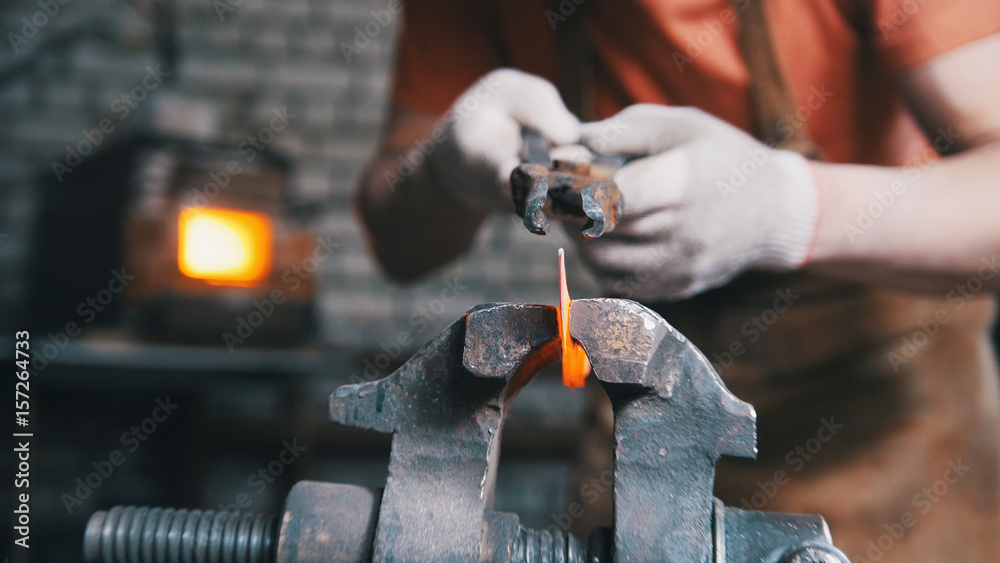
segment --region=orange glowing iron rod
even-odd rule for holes
[[[558,253],[559,265],[559,290],[558,325],[562,346],[562,374],[564,384],[570,388],[582,387],[591,369],[591,365],[585,349],[570,335],[569,316],[572,302],[569,296],[566,277],[564,249],[559,249]]]

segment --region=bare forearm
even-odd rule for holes
[[[404,178],[398,174],[398,154],[383,154],[369,168],[355,195],[355,205],[370,237],[369,242],[378,261],[390,276],[402,281],[413,280],[457,257],[470,246],[476,233],[486,216],[485,212],[473,210],[456,202],[438,190],[429,189],[428,171],[419,166],[411,175]]]
[[[1000,143],[992,143],[928,164],[897,168],[819,163],[814,165],[824,204],[809,264],[811,270],[843,278],[923,291],[945,291],[973,276],[979,276],[988,291],[1000,290],[1000,273],[994,272],[1000,253],[1000,192],[996,183],[1000,175]]]

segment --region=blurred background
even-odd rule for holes
[[[424,343],[474,305],[495,300],[556,304],[556,248],[566,243],[561,234],[536,238],[512,218],[494,218],[466,258],[417,285],[400,287],[384,279],[369,255],[349,204],[351,188],[378,141],[386,111],[399,17],[376,17],[388,2],[334,0],[170,0],[163,3],[45,0],[0,5],[4,44],[0,49],[0,338],[4,358],[14,358],[14,331],[29,330],[32,353],[29,426],[31,433],[31,550],[11,549],[8,561],[79,561],[83,527],[90,513],[118,504],[153,505],[277,512],[290,485],[302,479],[380,486],[385,483],[388,437],[339,428],[326,421],[326,399],[338,385],[384,377]],[[555,377],[545,377],[522,394],[506,432],[497,508],[517,512],[528,527],[549,527],[567,504],[575,433],[586,402],[584,393],[567,391]],[[574,297],[597,295],[594,283],[571,256],[569,280]],[[13,469],[11,456],[3,456],[4,474]]]

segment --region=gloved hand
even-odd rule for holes
[[[614,177],[625,199],[624,216],[615,230],[599,238],[577,243],[583,258],[597,276],[606,291],[645,301],[681,299],[724,284],[747,269],[794,270],[806,262],[819,214],[819,193],[809,162],[797,153],[770,149],[742,131],[698,109],[635,104],[608,120],[582,125],[582,143],[598,153],[640,156],[617,171]]]
[[[434,131],[442,131],[444,137],[432,136],[439,144],[427,158],[431,181],[436,182],[448,195],[474,209],[514,212],[509,179],[512,171],[519,164],[522,141],[521,129],[526,126],[537,130],[553,145],[573,144],[579,140],[580,122],[564,105],[555,87],[544,79],[512,69],[500,69],[487,74],[461,95]]]

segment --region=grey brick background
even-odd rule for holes
[[[467,288],[415,337],[424,342],[474,304],[492,301],[556,303],[556,248],[568,242],[561,233],[544,238],[528,234],[513,218],[498,217],[490,222],[467,257],[416,285],[401,287],[386,281],[364,248],[360,227],[352,217],[349,202],[351,189],[378,142],[388,104],[392,63],[400,17],[396,17],[348,63],[338,45],[353,41],[356,27],[373,20],[372,11],[385,8],[387,1],[228,0],[229,11],[222,1],[177,0],[180,61],[173,90],[182,97],[203,100],[219,115],[218,140],[231,148],[266,124],[272,109],[285,107],[298,116],[269,148],[290,157],[294,170],[288,188],[295,202],[322,209],[310,225],[317,233],[329,233],[341,243],[340,252],[326,262],[317,303],[321,318],[320,341],[333,346],[376,347],[405,328],[413,332],[410,317],[439,298],[447,278]],[[4,41],[0,48],[0,74],[15,67],[48,41],[66,32],[83,37],[87,29],[106,28],[109,40],[82,39],[62,51],[42,54],[29,67],[0,83],[0,234],[0,323],[7,325],[25,296],[23,265],[31,250],[29,233],[38,203],[31,179],[65,154],[65,144],[77,142],[104,117],[117,117],[111,110],[114,100],[140,83],[148,66],[157,63],[152,25],[122,2],[70,0],[15,53],[9,33],[21,33],[25,21],[41,9],[36,1],[4,2],[0,10]],[[596,295],[595,285],[570,255],[571,291],[579,297]],[[109,136],[121,135],[142,121],[142,111],[164,92],[155,92]]]
[[[53,178],[52,163],[65,161],[67,145],[76,145],[106,117],[116,125],[100,146],[123,139],[146,127],[166,100],[186,100],[191,111],[172,114],[177,128],[215,133],[207,139],[232,149],[267,125],[276,108],[297,115],[267,148],[288,158],[292,169],[286,186],[292,206],[316,235],[335,239],[340,248],[323,263],[316,298],[319,342],[291,350],[242,348],[231,357],[219,338],[218,347],[129,346],[130,335],[91,326],[46,370],[37,401],[39,435],[49,435],[49,445],[33,458],[43,479],[33,486],[35,532],[48,550],[12,554],[12,563],[78,560],[83,527],[90,512],[116,504],[162,504],[216,508],[246,489],[246,476],[273,458],[283,439],[296,438],[309,447],[309,457],[253,502],[252,511],[276,511],[290,483],[303,479],[382,486],[389,443],[375,441],[363,448],[327,420],[326,401],[331,391],[396,347],[397,336],[404,332],[414,341],[401,352],[410,352],[477,304],[494,301],[556,304],[556,248],[570,243],[560,231],[544,238],[529,234],[515,217],[494,217],[483,230],[468,255],[417,284],[402,287],[387,280],[365,248],[362,231],[350,208],[351,191],[379,142],[388,108],[392,64],[401,17],[394,17],[362,51],[346,62],[341,49],[389,0],[176,0],[178,63],[169,86],[159,87],[126,118],[120,120],[114,102],[137,86],[160,59],[154,27],[127,4],[105,0],[13,0],[0,3],[0,279],[0,343],[22,328],[28,316],[28,263],[36,257],[31,234],[42,219],[39,177]],[[569,492],[571,429],[584,410],[586,395],[563,388],[555,371],[524,393],[505,431],[505,444],[515,443],[498,476],[497,508],[518,512],[528,525],[548,526],[565,505]],[[123,429],[146,415],[152,398],[172,394],[185,412],[78,511],[68,516],[60,497],[114,446]],[[595,285],[570,253],[570,287],[576,297],[596,296]],[[223,373],[191,381],[188,371],[206,370],[215,361],[252,372],[227,379]],[[524,448],[541,431],[565,436],[561,448]],[[35,17],[46,22],[15,51],[10,39]],[[59,14],[42,18],[39,2],[58,5]],[[441,299],[447,287],[463,287],[457,299]],[[150,348],[168,362],[144,358]],[[64,49],[48,48],[63,38],[71,40]],[[216,8],[229,5],[234,8],[219,17]]]

